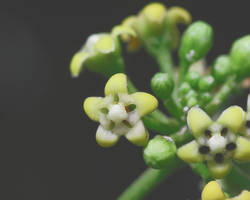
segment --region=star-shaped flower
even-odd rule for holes
[[[249,200],[250,198],[250,192],[246,190],[243,190],[240,195],[237,196],[232,198],[226,198],[218,183],[215,181],[211,181],[205,186],[202,192],[202,200]]]
[[[121,136],[125,136],[128,140],[134,144],[139,146],[143,146],[147,143],[149,135],[142,122],[140,118],[151,112],[157,108],[158,102],[156,98],[149,94],[144,92],[137,92],[132,94],[128,94],[127,83],[127,79],[126,75],[122,73],[119,73],[114,75],[110,78],[106,84],[105,89],[105,97],[88,97],[84,102],[83,106],[85,111],[89,118],[95,121],[99,121],[100,123],[96,133],[96,140],[99,145],[103,147],[110,147],[116,144],[118,140]]]
[[[185,161],[190,163],[206,161],[209,169],[214,178],[221,178],[225,176],[229,172],[231,167],[230,162],[233,157],[237,161],[245,162],[243,161],[250,161],[250,141],[245,137],[240,135],[242,128],[245,124],[246,115],[242,108],[238,106],[232,106],[223,111],[223,112],[219,117],[216,122],[212,121],[208,115],[201,109],[197,107],[193,107],[188,113],[187,120],[188,125],[191,131],[195,138],[196,139],[178,149],[178,156]]]

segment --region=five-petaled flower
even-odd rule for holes
[[[178,149],[178,156],[185,161],[190,163],[206,161],[209,169],[211,173],[214,178],[221,178],[228,174],[230,170],[231,166],[231,159],[233,158],[237,161],[243,162],[250,160],[250,142],[247,138],[243,136],[243,128],[245,125],[246,118],[246,114],[241,107],[237,106],[232,106],[223,111],[223,112],[219,117],[216,122],[212,121],[208,115],[201,109],[197,107],[193,107],[188,113],[187,120],[188,125],[196,139]]]
[[[144,92],[136,92],[132,94],[128,94],[127,83],[127,79],[126,75],[122,73],[119,73],[114,75],[110,78],[106,84],[105,89],[105,97],[88,97],[84,102],[83,106],[85,111],[89,118],[95,121],[99,121],[100,123],[96,133],[96,140],[99,145],[103,147],[110,147],[117,143],[119,138],[124,135],[128,140],[134,144],[139,146],[143,146],[147,143],[149,136],[147,131],[141,119],[145,115],[151,112],[157,108],[158,102],[156,98],[149,94]]]
[[[221,189],[219,184],[215,181],[210,181],[204,188],[202,192],[202,200],[249,200],[250,198],[250,192],[246,190],[243,190],[239,195],[232,198],[226,198],[222,190]]]

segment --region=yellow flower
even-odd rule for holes
[[[95,121],[99,121],[100,123],[96,133],[96,140],[99,145],[103,147],[110,147],[116,144],[118,140],[121,136],[125,136],[128,140],[134,144],[139,146],[143,146],[147,143],[148,139],[148,133],[141,119],[145,115],[151,112],[157,108],[158,102],[156,98],[151,95],[147,93],[141,92],[137,92],[132,94],[128,94],[127,85],[127,79],[126,75],[122,73],[119,73],[112,76],[107,82],[104,90],[105,94],[105,98],[99,97],[89,97],[84,101],[83,106],[85,111],[89,118]]]
[[[137,36],[134,30],[128,27],[122,26],[117,26],[112,29],[111,33],[104,33],[94,34],[88,37],[87,41],[83,46],[73,57],[70,64],[70,71],[73,77],[77,77],[85,68],[87,68],[92,71],[100,73],[108,77],[116,73],[124,71],[123,61],[122,61],[120,44],[118,38],[122,34],[126,34],[133,37]]]
[[[197,107],[192,107],[188,113],[187,120],[188,125],[191,131],[195,138],[196,139],[178,149],[178,156],[185,161],[190,163],[206,161],[209,169],[214,178],[222,178],[229,173],[231,167],[230,162],[233,157],[236,160],[241,162],[250,161],[250,141],[245,137],[240,135],[240,131],[244,125],[246,115],[242,108],[238,106],[231,106],[222,112],[216,122],[212,121],[208,115],[201,109]]]
[[[218,183],[215,181],[211,181],[205,186],[202,192],[202,200],[250,200],[250,192],[246,190],[243,190],[240,195],[237,196],[232,198],[226,198]]]

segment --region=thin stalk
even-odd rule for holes
[[[244,171],[234,164],[232,164],[232,169],[229,175],[228,175],[223,179],[222,180],[224,190],[233,196],[237,195],[243,190],[250,190],[250,179],[249,175],[245,174]]]
[[[180,104],[172,97],[174,96],[169,97],[167,100],[164,101],[164,105],[169,113],[171,114],[171,116],[175,117],[175,118],[180,120],[183,114],[182,108]]]
[[[133,93],[137,91],[137,90],[133,83],[128,79],[127,81],[127,85],[129,93]]]
[[[230,77],[221,87],[217,93],[215,95],[212,101],[205,107],[205,111],[210,114],[210,113],[214,113],[221,105],[232,92],[235,89],[236,85],[235,77]]]
[[[171,133],[175,132],[180,128],[181,124],[176,120],[172,118],[166,117],[166,115],[165,115],[158,110],[156,110],[150,114],[144,117],[143,116],[143,121],[146,127],[154,131],[156,131],[165,135],[169,135]]]
[[[173,67],[173,61],[171,55],[171,51],[169,49],[165,48],[160,48],[157,52],[155,56],[153,57],[155,57],[157,62],[159,66],[159,68],[161,72],[171,74],[169,75],[174,76]]]
[[[195,163],[190,165],[193,171],[197,173],[200,177],[201,176],[205,183],[209,183],[208,182],[213,180],[213,178],[207,167],[204,163]]]
[[[184,166],[184,163],[176,157],[165,169],[159,170],[149,168],[130,185],[118,198],[118,200],[139,200],[146,196],[149,193],[158,185],[168,176],[179,169],[183,166]]]
[[[180,127],[180,123],[176,120],[167,116],[159,110],[158,109],[153,112],[144,117],[143,116],[143,121],[146,127],[150,129],[166,135],[177,131]],[[127,83],[129,93],[133,93],[137,91],[136,87],[133,84],[129,79]]]
[[[194,139],[193,135],[189,133],[188,129],[187,131],[187,126],[184,126],[180,131],[175,133],[171,135],[170,135],[173,140],[174,140],[177,147],[179,147],[189,142]]]
[[[178,85],[181,85],[182,81],[183,82],[187,72],[188,72],[188,71],[190,64],[186,62],[181,61],[179,68],[179,72],[178,75],[179,73],[178,81]]]

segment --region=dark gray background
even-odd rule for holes
[[[122,1],[117,0],[53,1],[15,1],[1,2],[0,11],[0,93],[1,97],[0,104],[0,137],[1,171],[0,180],[2,184],[0,192],[0,199],[11,200],[15,199],[34,200],[103,199],[108,200],[115,199],[131,181],[141,173],[146,167],[143,161],[140,148],[135,147],[123,139],[114,148],[106,149],[98,147],[95,141],[95,133],[97,124],[89,120],[82,110],[82,103],[85,97],[92,96],[102,96],[105,79],[98,75],[87,71],[78,79],[71,79],[68,68],[71,57],[78,49],[89,35],[96,32],[108,31],[125,17],[135,13],[149,1],[130,0]],[[219,54],[226,53],[235,39],[250,32],[249,20],[250,16],[249,7],[246,1],[211,1],[169,0],[164,2],[169,6],[178,5],[190,10],[193,16],[193,20],[205,20],[214,27],[215,35],[215,42],[212,51],[208,56],[210,62]],[[149,195],[147,199],[196,199],[200,196],[198,186],[198,179],[188,168],[179,172],[171,177]],[[149,85],[150,77],[157,71],[156,62],[142,51],[136,54],[126,56],[127,71],[139,89],[150,92]]]

